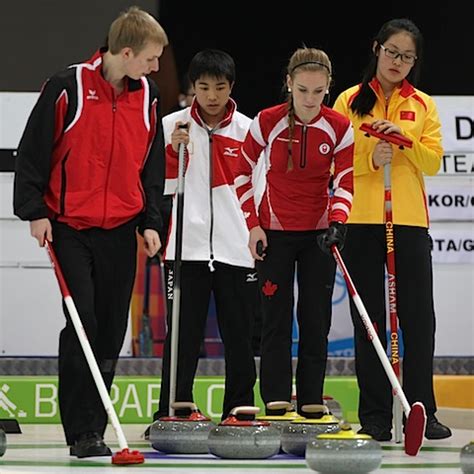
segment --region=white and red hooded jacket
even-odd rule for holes
[[[304,124],[295,116],[292,150],[293,169],[288,171],[288,157],[289,127],[287,103],[262,110],[253,121],[242,147],[242,153],[235,182],[236,189],[249,230],[259,225],[264,229],[298,231],[325,229],[331,221],[346,222],[351,208],[353,192],[353,131],[350,121],[342,115],[325,106],[321,107],[320,113],[308,124]],[[257,213],[251,177],[262,151],[266,164],[266,186]],[[333,192],[329,196],[329,187],[331,175],[333,179]]]
[[[73,66],[52,76],[45,84],[30,116],[19,146],[16,169],[14,206],[16,215],[25,220],[34,220],[47,217],[63,222],[79,230],[94,227],[112,229],[140,215],[139,229],[161,229],[162,223],[159,207],[164,185],[163,137],[158,119],[159,93],[154,81],[144,77],[139,80],[126,79],[124,92],[117,96],[102,74],[102,51],[97,51],[90,60]]]
[[[166,116],[162,119],[165,143],[166,165],[165,195],[174,194],[177,188],[178,166],[178,154],[172,149],[171,136],[177,121],[189,124],[189,133],[190,141],[187,147],[188,160],[185,175],[182,260],[187,261],[195,261],[208,262],[211,269],[214,261],[242,267],[252,268],[255,264],[248,247],[249,232],[234,188],[235,171],[240,157],[240,148],[248,130],[251,120],[236,110],[236,103],[231,99],[227,105],[227,111],[223,120],[212,131],[201,119],[196,101],[189,107]],[[164,259],[175,260],[176,206],[173,206],[168,242]]]

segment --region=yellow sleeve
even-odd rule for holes
[[[440,169],[443,152],[440,120],[434,100],[430,98],[428,105],[427,113],[423,123],[423,128],[420,137],[418,138],[408,132],[404,132],[404,136],[412,140],[414,146],[410,149],[406,148],[404,151],[405,156],[422,172],[431,176],[436,175]]]

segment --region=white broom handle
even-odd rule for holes
[[[66,296],[64,300],[84,353],[103,404],[106,411],[109,417],[116,434],[119,444],[121,450],[128,449],[128,445],[123,431],[115,411],[101,373],[95,358],[88,339],[73,300],[71,296]]]
[[[102,401],[105,410],[108,415],[118,440],[121,450],[128,449],[128,445],[123,431],[115,411],[101,373],[95,358],[85,331],[66,282],[54,250],[48,240],[45,240],[45,246],[50,259],[65,303],[80,343],[92,374],[96,386]]]
[[[389,379],[395,395],[400,399],[406,416],[408,417],[411,409],[396,375],[376,332],[368,314],[362,301],[356,290],[351,278],[339,252],[336,245],[332,245],[332,251],[338,265],[343,275],[355,305],[357,308],[361,317],[370,339],[373,344],[375,349]]]

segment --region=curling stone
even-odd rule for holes
[[[259,407],[247,406],[233,408],[227,418],[209,432],[208,443],[210,453],[220,458],[233,459],[263,459],[268,458],[278,453],[280,448],[280,431],[274,427],[267,421],[251,420],[245,420],[241,417],[255,416],[259,411]]]
[[[330,396],[324,394],[323,399],[323,403],[327,406],[330,413],[340,420],[344,418],[342,408],[340,404],[337,400]]]
[[[280,436],[285,426],[287,426],[290,422],[299,417],[292,403],[284,401],[274,401],[266,404],[267,409],[272,410],[286,410],[284,414],[280,415],[270,415],[260,416],[256,420],[269,422],[272,426],[279,430]],[[283,452],[281,448],[281,437],[280,440],[280,452]]]
[[[460,456],[461,469],[464,474],[474,474],[474,441],[472,441],[466,445],[461,449]],[[0,454],[1,456],[1,451]]]
[[[382,459],[382,450],[379,443],[373,439],[369,435],[361,434],[355,434],[349,423],[341,423],[339,432],[318,435],[315,440],[310,441],[306,448],[306,462],[309,468],[323,474],[337,474],[341,473],[361,474],[368,473],[376,469],[381,465]]]
[[[191,415],[187,416],[170,416],[162,417],[150,426],[149,439],[151,445],[155,450],[170,454],[208,454],[208,437],[209,431],[216,426],[210,419],[202,414],[194,403],[190,402],[174,402],[171,406],[175,409],[189,409]]]
[[[269,422],[272,426],[278,429],[281,433],[284,427],[288,425],[292,421],[299,417],[292,403],[284,401],[274,401],[266,404],[267,409],[272,410],[286,410],[284,414],[280,415],[268,415],[256,417],[258,421],[265,421]]]
[[[339,421],[337,418],[330,414],[328,408],[324,405],[311,404],[302,406],[302,411],[308,416],[304,417],[300,416],[283,428],[281,436],[281,445],[282,449],[285,453],[297,456],[304,457],[307,443],[317,435],[322,434],[338,432],[340,430]]]
[[[6,435],[4,431],[1,428],[0,430],[0,457],[2,457],[6,451],[7,445]]]

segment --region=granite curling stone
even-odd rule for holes
[[[334,398],[330,396],[324,394],[323,399],[323,403],[327,406],[330,413],[340,420],[344,418],[343,415],[343,411],[341,406],[339,402]]]
[[[202,414],[194,403],[190,402],[175,402],[171,405],[175,409],[188,409],[190,413],[188,416],[165,416],[156,421],[150,426],[149,439],[152,447],[158,451],[169,454],[208,454],[208,435],[211,429],[217,426],[210,419]]]
[[[317,435],[322,434],[338,432],[340,430],[339,421],[336,417],[330,414],[328,408],[324,405],[311,404],[302,406],[301,409],[305,416],[301,416],[297,418],[284,427],[281,434],[281,447],[284,452],[295,456],[304,457],[307,443]]]
[[[460,455],[460,459],[461,469],[464,474],[474,474],[474,441],[470,442],[461,449]]]
[[[290,422],[299,417],[292,403],[284,401],[274,401],[266,404],[267,410],[271,411],[278,410],[282,411],[285,410],[284,414],[278,415],[271,415],[259,416],[256,420],[269,422],[272,426],[279,430],[280,434],[280,452],[284,452],[281,448],[281,434],[285,426],[287,426]]]
[[[6,451],[7,445],[7,441],[5,432],[1,429],[0,430],[0,457],[2,457]]]
[[[274,401],[266,404],[267,409],[270,411],[281,410],[281,411],[285,410],[283,414],[275,415],[270,415],[258,416],[257,419],[259,421],[265,421],[269,422],[272,426],[276,428],[281,432],[285,426],[291,422],[299,417],[292,403],[284,401]]]
[[[255,420],[255,416],[259,411],[259,407],[249,406],[241,406],[233,409],[227,418],[209,432],[208,443],[210,453],[218,457],[228,459],[264,459],[276,455],[280,449],[280,431],[268,422],[264,421]],[[250,417],[254,419],[242,419]]]
[[[307,466],[313,470],[323,474],[341,474],[345,473],[358,474],[364,474],[375,470],[381,465],[382,459],[382,450],[380,444],[368,435],[362,434],[355,434],[350,425],[346,423],[342,423],[339,432],[318,435],[315,440],[310,441],[306,448],[306,453],[305,457]]]

